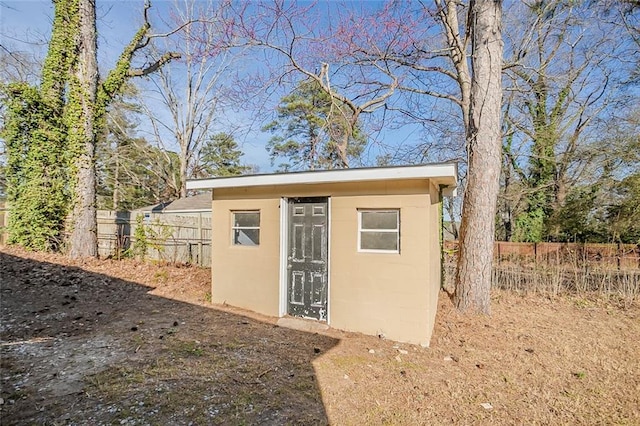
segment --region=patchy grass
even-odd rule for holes
[[[430,349],[334,330],[316,335],[277,327],[273,319],[206,302],[211,280],[207,270],[153,265],[127,261],[90,261],[76,264],[58,256],[19,252],[12,249],[0,253],[1,298],[0,341],[2,424],[344,424],[349,425],[486,424],[640,424],[640,339],[640,309],[637,300],[623,303],[594,291],[552,293],[516,290],[493,290],[491,317],[461,316],[442,293]]]

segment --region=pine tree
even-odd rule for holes
[[[366,138],[358,124],[355,129],[350,129],[349,110],[343,105],[336,101],[314,80],[303,80],[292,93],[282,98],[277,110],[278,116],[276,120],[263,127],[263,131],[268,131],[274,134],[267,146],[273,165],[279,158],[285,161],[277,165],[280,170],[315,169],[331,169],[345,167],[338,148],[339,142],[346,133],[351,135],[347,150],[348,157],[352,159],[359,157],[366,143]]]
[[[217,133],[210,137],[201,148],[198,155],[198,163],[193,171],[192,176],[197,178],[201,177],[222,176],[232,176],[247,173],[251,168],[242,164],[240,159],[243,154],[233,136],[227,133]]]

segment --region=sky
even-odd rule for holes
[[[45,57],[54,8],[51,1],[31,0],[14,1],[0,0],[0,44],[14,50],[34,52],[41,57]],[[143,0],[125,0],[121,1],[97,1],[98,57],[102,76],[113,67],[124,46],[129,42],[142,23]],[[265,146],[270,135],[266,135],[255,128],[252,132],[242,135],[238,141],[244,153],[242,160],[246,164],[256,165],[261,172],[270,171],[272,167]],[[152,4],[152,21],[154,14],[166,15],[173,2],[154,0]],[[143,121],[140,126],[143,134],[152,130]],[[250,120],[250,117],[235,116],[238,121]]]
[[[45,57],[53,13],[53,6],[50,0],[24,0],[20,1],[0,0],[0,40],[2,45],[15,50],[34,52],[41,58]],[[97,2],[98,46],[98,57],[102,76],[112,68],[123,48],[130,40],[142,23],[143,0],[101,1]],[[251,125],[251,130],[238,134],[236,138],[244,154],[242,158],[243,162],[257,167],[260,172],[269,172],[273,170],[266,148],[270,135],[260,131],[263,123],[256,123],[251,115],[235,111],[227,120],[234,122],[233,126],[247,128]],[[152,22],[157,22],[159,17],[168,15],[173,2],[156,0],[152,2],[151,16]],[[417,129],[388,130],[384,137],[404,141],[418,138]],[[374,165],[378,150],[375,145],[366,152],[368,165]],[[145,123],[144,118],[140,125],[142,134],[151,132],[151,126]],[[225,131],[224,123],[215,131]],[[176,146],[168,147],[177,150]]]
[[[0,43],[14,50],[23,50],[29,52],[37,52],[40,59],[45,57],[53,13],[53,6],[50,0],[24,0],[20,1],[0,0]],[[141,25],[144,0],[130,0],[114,1],[98,0],[97,5],[98,47],[98,59],[102,75],[112,68],[121,52]],[[255,122],[254,117],[245,111],[224,111],[226,123],[219,124],[215,131],[226,131],[226,126],[251,130],[234,134],[244,154],[242,158],[243,163],[256,166],[261,173],[274,171],[266,148],[270,135],[259,130],[264,123]],[[388,129],[374,136],[379,140],[392,140],[397,144],[406,143],[410,145],[420,140],[420,129],[406,127],[401,129]],[[167,17],[173,1],[152,0],[151,19],[155,26],[162,17]],[[364,154],[364,165],[375,165],[379,145],[374,142]],[[142,119],[140,126],[141,137],[148,133],[147,139],[151,141],[151,126]],[[377,3],[355,2],[358,7],[368,7]],[[272,110],[282,93],[270,102]],[[144,85],[143,79],[135,79],[139,84]],[[175,145],[167,148],[178,150]]]
[[[46,45],[41,44],[47,42],[50,33],[53,14],[53,3],[49,0],[0,0],[0,32],[4,42],[7,41],[15,47],[22,46],[26,49],[34,48],[39,42],[41,48],[46,49]],[[114,63],[122,47],[126,45],[142,23],[143,0],[123,0],[119,1],[97,1],[97,18],[99,41],[99,57],[101,64],[110,66]],[[161,14],[172,2],[155,0],[152,4],[152,10]]]

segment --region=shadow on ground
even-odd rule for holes
[[[1,364],[0,415],[3,425],[24,424],[328,424],[312,361],[336,345],[338,340],[325,336],[286,329],[231,313],[150,295],[150,287],[77,268],[36,261],[0,252],[0,346]]]

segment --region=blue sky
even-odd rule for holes
[[[50,33],[53,10],[52,1],[30,0],[14,1],[0,0],[0,28],[4,43],[7,41],[15,47],[21,46],[26,49],[34,48],[34,43],[47,41]],[[130,38],[135,32],[141,19],[142,1],[99,1],[97,6],[99,39],[100,47],[101,61],[113,62],[117,56],[115,50],[127,43]],[[159,7],[165,2],[157,2]],[[24,40],[28,43],[20,43]]]
[[[3,46],[8,46],[12,49],[22,49],[27,51],[38,50],[44,55],[53,12],[53,7],[50,0],[24,0],[20,1],[0,0],[0,40]],[[117,1],[97,0],[98,13],[99,59],[103,73],[111,68],[122,49],[126,45],[141,23],[141,12],[143,8],[144,0],[125,0]],[[375,164],[378,144],[386,143],[394,147],[401,145],[408,147],[421,142],[426,139],[436,144],[440,142],[438,136],[426,135],[419,126],[406,126],[396,130],[385,123],[386,127],[380,134],[374,135],[379,142],[372,143],[372,148],[366,152],[365,165]],[[244,161],[250,164],[258,165],[261,171],[268,171],[272,168],[264,147],[270,136],[259,131],[262,123],[255,123],[253,132],[237,138],[245,154]],[[174,5],[172,1],[152,0],[152,22],[158,22],[153,16],[167,16],[169,9]],[[347,3],[347,7],[362,8],[368,12],[380,6],[380,1],[364,1]],[[318,16],[322,17],[327,16],[340,9],[331,6],[344,4],[326,0],[320,0],[320,5],[325,6]],[[452,116],[460,113],[451,105],[447,105],[442,110],[438,110],[441,114]],[[251,121],[250,111],[245,111],[243,115],[236,114],[235,119],[239,121]],[[638,87],[625,87],[633,96],[637,96]],[[517,4],[519,2],[506,1],[504,5]],[[259,67],[260,61],[253,61]],[[402,5],[411,3],[405,1]],[[432,126],[437,129],[437,123]],[[504,35],[508,39],[509,33]],[[283,90],[291,88],[286,86]]]
[[[33,52],[40,57],[44,57],[50,32],[54,7],[50,1],[31,0],[15,1],[0,0],[0,35],[2,45],[14,50]],[[122,50],[139,28],[142,21],[143,0],[129,0],[125,1],[97,1],[98,36],[100,69],[103,75],[113,66]],[[257,165],[263,172],[271,168],[268,156],[264,147],[269,136],[255,131],[245,136],[239,142],[244,152],[243,161],[249,164]],[[167,13],[167,9],[173,2],[156,0],[152,2],[151,19]],[[142,132],[144,133],[145,124],[141,122]]]
[[[3,45],[8,46],[13,50],[24,50],[30,52],[38,52],[40,57],[44,57],[50,32],[53,10],[52,1],[32,0],[14,1],[0,0],[0,31]],[[100,0],[97,3],[99,58],[100,67],[103,75],[113,66],[123,47],[127,44],[142,22],[143,0],[104,1]],[[244,153],[243,162],[257,166],[261,172],[271,171],[272,169],[265,146],[271,136],[260,131],[261,123],[253,123],[253,130],[238,136],[237,139]],[[387,131],[381,139],[392,139],[399,143],[411,143],[421,138],[419,129],[404,128],[396,131]],[[169,8],[173,5],[173,1],[152,1],[151,20],[156,24],[161,16],[167,16]],[[373,144],[371,148],[365,152],[365,166],[374,164],[378,152],[377,144]],[[248,114],[235,113],[231,119],[241,122],[250,122],[253,118]],[[372,6],[379,3],[356,2],[357,7]],[[142,122],[141,127],[142,132],[149,131],[149,126]],[[217,128],[221,131],[226,129]]]

